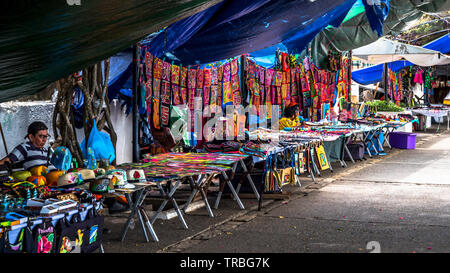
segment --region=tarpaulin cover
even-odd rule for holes
[[[23,96],[35,94],[53,82],[59,79],[109,57],[127,48],[141,40],[149,34],[180,20],[204,10],[217,4],[221,0],[169,0],[165,1],[153,0],[138,0],[128,1],[116,0],[76,1],[54,0],[1,0],[0,5],[1,10],[0,23],[0,102],[14,99]],[[81,5],[68,5],[77,2]]]
[[[328,56],[330,50],[342,52],[347,51],[361,47],[371,43],[379,39],[377,32],[373,31],[364,12],[352,17],[345,21],[337,28],[330,27],[325,29],[318,34],[310,44],[311,49],[310,56],[314,63],[320,67],[326,67]],[[426,12],[432,13],[450,10],[450,0],[412,0],[408,1],[402,0],[389,0],[389,14],[383,25],[383,31],[384,35],[395,35],[404,30],[408,27],[408,23],[421,17]],[[302,55],[307,55],[309,52],[303,52]]]
[[[450,63],[450,58],[444,54],[437,51],[418,46],[403,43],[383,38],[381,38],[374,43],[352,50],[352,56],[363,59],[374,65],[378,64],[387,63],[399,60],[405,59],[419,66],[426,66],[445,65]]]
[[[352,72],[352,79],[356,82],[363,85],[372,84],[382,81],[383,69],[383,64],[379,64],[374,66],[358,70]],[[442,37],[435,40],[423,46],[423,48],[439,51],[445,54],[450,52],[450,33]],[[388,66],[392,71],[397,72],[405,67],[415,65],[408,61],[396,61],[394,62],[388,63]]]
[[[202,12],[173,24],[152,40],[150,50],[156,57],[178,61],[185,65],[203,64],[225,59],[270,47],[282,42],[290,49],[294,49],[301,52],[317,33],[329,25],[338,26],[344,19],[356,0],[318,0],[314,1],[304,0],[226,0]]]

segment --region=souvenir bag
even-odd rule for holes
[[[98,214],[97,209],[93,208],[88,211],[85,219],[86,225],[86,231],[85,240],[81,247],[81,253],[91,253],[97,250],[101,246],[103,234],[104,222],[104,216]]]
[[[76,226],[74,223],[77,220],[74,214],[70,222],[65,216],[58,221],[56,225],[56,230],[58,235],[56,241],[55,248],[56,246],[55,253],[81,253],[81,247],[83,240],[78,237]]]
[[[291,165],[289,164],[287,164],[291,161],[287,159],[291,156],[289,154],[288,156],[289,150],[287,149],[283,152],[282,169],[280,170],[281,180],[280,186],[282,186],[293,183],[292,182],[294,177],[292,175],[293,169]]]
[[[322,144],[320,145],[315,147],[316,159],[317,165],[322,169],[320,170],[325,170],[329,169],[329,166],[327,158],[323,145]]]
[[[8,227],[2,227],[3,231],[0,234],[0,254],[3,253],[7,254],[16,253],[20,253],[24,252],[24,247],[25,227],[20,230],[14,243],[11,243],[9,233],[11,232]]]
[[[54,246],[56,242],[55,235],[56,237],[56,230],[49,220],[44,220],[44,222],[34,227],[33,232],[33,246],[30,252],[33,253],[54,253]]]
[[[210,102],[212,114],[216,112],[217,101],[218,91],[219,90],[218,85],[212,85],[211,88]]]
[[[57,169],[64,171],[66,171],[70,169],[72,160],[72,156],[70,150],[64,146],[60,146],[55,149],[50,161]]]
[[[281,182],[281,178],[280,174],[276,168],[277,161],[276,156],[276,154],[272,154],[274,155],[269,155],[266,161],[266,170],[264,184],[265,182],[265,192],[273,192],[277,191]]]

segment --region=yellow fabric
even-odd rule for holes
[[[301,125],[298,117],[296,117],[293,119],[284,117],[280,119],[279,124],[279,130],[283,130],[285,128],[296,127]]]

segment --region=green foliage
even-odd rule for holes
[[[401,112],[405,110],[401,107],[397,106],[394,102],[390,101],[389,102],[377,100],[373,100],[375,101],[370,101],[365,103],[369,106],[376,107],[377,109],[377,111],[386,112]]]

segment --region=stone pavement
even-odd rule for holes
[[[334,164],[334,172],[326,171],[314,183],[308,178],[303,178],[301,188],[287,186],[285,190],[292,192],[290,200],[265,200],[262,210],[257,212],[257,201],[253,199],[242,199],[247,210],[241,210],[232,199],[222,199],[218,210],[213,210],[217,217],[209,218],[204,207],[189,213],[185,218],[189,226],[188,230],[183,229],[178,219],[157,220],[154,226],[161,242],[146,243],[141,230],[137,224],[128,233],[124,244],[118,240],[125,217],[106,217],[106,226],[113,231],[104,237],[104,249],[106,253],[116,252],[127,253],[316,253],[326,252],[337,253],[366,253],[371,251],[408,253],[415,252],[450,252],[450,179],[448,175],[450,163],[450,134],[447,130],[437,134],[430,129],[425,133],[419,133],[416,150],[405,150],[393,149],[385,156],[378,156],[353,164],[349,161],[346,169]],[[214,196],[210,196],[210,204],[214,203]]]

